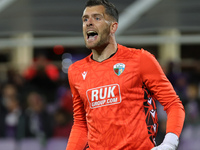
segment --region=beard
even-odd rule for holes
[[[104,48],[108,45],[109,41],[108,43],[109,39],[108,41],[108,37],[105,39],[100,39],[100,40],[95,42],[92,44],[87,44],[87,41],[86,43],[86,47],[89,49],[95,49],[96,50]]]
[[[105,28],[101,33],[102,34],[99,34],[96,40],[91,43],[88,43],[86,37],[85,40],[85,44],[88,49],[94,49],[96,50],[105,48],[109,43],[110,35],[109,37],[110,30],[109,28]]]

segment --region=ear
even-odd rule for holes
[[[112,22],[110,27],[110,31],[113,35],[117,30],[118,26],[118,23],[116,22]]]

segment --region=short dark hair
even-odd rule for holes
[[[118,12],[118,11],[116,7],[111,3],[106,0],[88,0],[86,3],[85,8],[88,7],[100,5],[103,5],[104,6],[106,10],[106,14],[107,14],[113,18],[114,20],[118,22],[118,17],[119,19]]]

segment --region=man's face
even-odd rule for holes
[[[100,5],[97,6],[87,7],[86,7],[83,13],[82,19],[83,23],[83,35],[85,40],[86,46],[88,49],[92,49],[99,48],[102,46],[107,45],[110,37],[110,28],[111,20],[109,16],[105,13],[105,9],[104,6]]]

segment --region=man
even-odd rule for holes
[[[83,25],[83,31],[86,47],[92,51],[89,56],[71,65],[68,72],[70,85],[73,97],[74,117],[74,122],[66,150],[82,150],[88,142],[87,150],[162,150],[175,150],[178,145],[178,141],[183,125],[185,114],[183,106],[180,100],[169,81],[168,81],[156,59],[149,53],[143,49],[139,50],[125,47],[116,43],[115,37],[115,33],[118,27],[118,13],[114,5],[105,0],[88,0],[82,17]],[[162,144],[156,147],[155,138],[158,126],[157,121],[156,106],[155,101],[158,100],[163,106],[168,115],[166,136]]]

